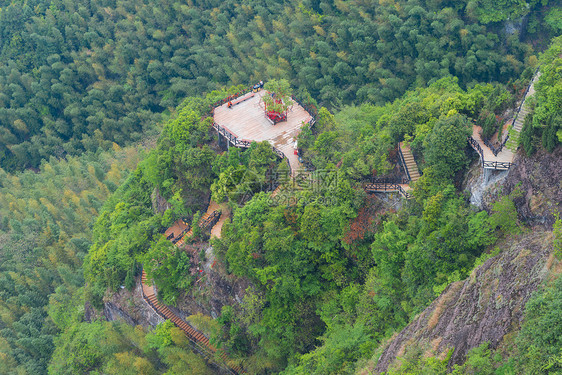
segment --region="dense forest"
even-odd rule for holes
[[[175,2],[171,1],[55,1],[34,0],[24,2],[0,1],[0,122],[0,166],[10,171],[39,166],[41,160],[111,147],[112,142],[124,146],[158,130],[157,122],[186,96],[197,96],[228,84],[243,84],[269,78],[288,78],[295,89],[307,90],[322,104],[331,108],[354,102],[381,104],[399,97],[411,86],[422,87],[448,74],[458,77],[461,88],[476,82],[507,82],[520,74],[532,49],[515,35],[506,35],[499,24],[491,23],[531,12],[525,32],[534,37],[543,31],[542,25],[555,32],[561,29],[553,10],[547,12],[546,2],[510,2],[490,13],[497,5],[492,2],[459,2],[385,1],[380,3],[307,1],[291,2],[256,1],[240,4],[234,1]]]
[[[484,137],[492,137],[521,98],[537,68],[541,73],[520,140],[524,155],[559,149],[562,141],[562,28],[560,3],[555,1],[529,2],[382,0],[376,3],[360,1],[134,1],[0,0],[0,374],[212,374],[218,370],[193,351],[185,335],[168,320],[153,329],[102,320],[105,301],[115,292],[137,286],[142,266],[158,289],[158,299],[174,307],[194,290],[193,259],[161,235],[179,217],[191,221],[197,243],[210,238],[196,226],[210,199],[227,204],[233,213],[222,228],[222,236],[209,241],[227,277],[245,280],[249,285],[240,303],[224,306],[217,320],[204,318],[209,338],[250,374],[364,374],[387,340],[423,311],[450,283],[467,278],[485,260],[496,255],[503,240],[528,229],[514,203],[523,192],[500,195],[487,211],[474,208],[460,187],[469,166],[477,157],[466,141],[474,123],[482,124]],[[296,205],[275,205],[263,184],[275,173],[287,173],[289,166],[278,159],[268,143],[254,143],[245,151],[221,149],[212,130],[211,105],[261,80],[287,79],[296,95],[317,109],[314,126],[303,130],[297,141],[309,169],[333,171],[334,182],[314,191],[292,190]],[[562,370],[561,282],[554,277],[532,296],[512,346],[500,353],[484,343],[470,352],[465,363],[451,365],[447,359],[408,353],[388,374],[449,373],[548,373]],[[393,208],[361,189],[363,181],[397,175],[396,144],[403,141],[411,147],[422,173],[409,198]],[[558,259],[562,257],[562,221],[553,207],[552,245]],[[163,215],[153,209],[156,193],[170,205]],[[249,187],[250,196],[240,200],[240,186]],[[87,320],[85,310],[97,312]]]

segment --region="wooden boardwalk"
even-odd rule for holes
[[[180,318],[166,306],[158,301],[156,292],[154,286],[148,283],[147,274],[143,269],[141,278],[143,299],[155,310],[155,312],[164,318],[173,322],[177,327],[181,329],[200,352],[209,359],[213,359],[214,353],[218,352],[219,356],[224,362],[226,366],[225,370],[229,371],[232,374],[237,374],[243,372],[242,368],[238,365],[231,362],[224,350],[218,349],[211,345],[208,338],[204,334],[197,330]]]
[[[180,318],[166,306],[158,301],[157,297],[157,293],[153,285],[148,283],[147,274],[143,268],[141,279],[143,299],[162,317],[171,321],[186,334],[195,346],[197,350],[209,359],[213,359],[215,353],[218,352],[221,359],[226,364],[226,368],[223,366],[225,370],[232,374],[244,373],[244,370],[238,365],[232,362],[224,351],[216,348],[210,344],[209,340],[204,334],[197,330]],[[219,212],[222,208],[216,202],[211,201],[207,210],[200,220],[200,224],[203,223],[216,212]],[[220,238],[222,226],[229,215],[223,214],[211,229],[211,235]],[[184,239],[189,238],[193,233],[191,229],[175,245],[179,247],[184,243]]]
[[[530,107],[527,100],[534,95],[535,91],[534,86],[540,77],[540,73],[536,73],[530,84],[519,108],[517,112],[514,116],[513,123],[509,131],[504,132],[502,139],[502,146],[499,152],[494,153],[492,149],[486,145],[481,137],[482,127],[473,124],[472,135],[469,139],[471,146],[479,153],[483,169],[508,170],[512,166],[519,143],[519,136],[523,126],[525,117],[530,111]]]
[[[220,212],[220,206],[215,202],[211,200],[207,210],[206,212],[201,218],[199,222],[200,225],[204,223],[208,218],[216,212]],[[182,246],[185,242],[186,239],[190,238],[193,234],[193,229],[191,228],[180,240],[175,243],[178,247]],[[220,223],[220,218],[219,221]]]
[[[302,127],[313,119],[312,115],[296,102],[292,105],[287,114],[287,121],[280,122],[274,125],[269,121],[265,115],[264,105],[261,99],[263,96],[268,94],[264,89],[256,93],[248,93],[237,99],[238,103],[229,108],[226,103],[214,109],[214,122],[220,126],[225,128],[239,139],[243,140],[260,142],[266,141],[283,153],[288,160],[290,165],[292,174],[303,167],[294,151],[294,146],[296,138],[299,134]]]
[[[368,193],[395,193],[393,192],[400,193],[404,197],[408,199],[412,197],[411,192],[412,189],[409,184],[403,184],[389,183],[383,182],[381,183],[366,183],[362,188]]]

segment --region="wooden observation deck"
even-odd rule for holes
[[[264,103],[261,99],[267,92],[263,90],[255,93],[250,92],[233,101],[233,105],[229,108],[227,103],[214,108],[214,123],[237,138],[244,145],[252,141],[260,142],[266,141],[283,153],[288,160],[292,173],[302,168],[294,149],[294,143],[303,126],[307,126],[314,117],[295,101],[287,114],[287,120],[274,125],[266,116]]]

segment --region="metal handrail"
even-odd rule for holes
[[[396,183],[369,183],[369,182],[364,185],[364,189],[368,191],[370,190],[374,192],[385,192],[389,191],[393,192],[397,191],[403,195],[407,200],[413,196],[409,193],[398,184]]]
[[[402,149],[399,144],[398,150],[399,152],[400,159],[404,167],[404,169],[408,178],[409,181],[411,181],[411,177],[407,166],[405,162],[404,155],[403,157]]]
[[[183,328],[172,321],[175,325],[183,331],[188,339],[196,348],[202,355],[210,359],[213,358],[214,351],[210,348],[206,346],[201,344],[191,333],[187,331]],[[161,317],[165,319],[172,320],[159,310],[157,306],[150,301],[148,297],[145,293],[142,287],[142,278],[141,281],[141,293],[144,301],[149,304],[156,313]],[[226,365],[226,366],[214,361],[216,365],[227,371],[232,375],[236,375],[239,373],[232,369]],[[184,320],[182,320],[185,324],[195,331],[199,332],[188,323]],[[141,270],[141,276],[142,274],[142,268]]]
[[[481,158],[482,164],[483,166],[484,160],[484,154],[482,149],[479,143],[471,136],[470,137],[469,135],[468,140],[470,144],[479,154]]]
[[[482,139],[485,145],[491,150],[495,157],[496,155],[502,151],[503,145],[500,145],[499,148],[495,149],[497,148],[490,143],[487,139]]]

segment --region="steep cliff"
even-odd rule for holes
[[[422,349],[426,354],[444,358],[452,348],[453,351],[449,365],[463,363],[468,350],[488,341],[491,348],[497,348],[508,334],[518,329],[523,317],[525,305],[532,293],[545,278],[550,268],[557,263],[552,255],[552,237],[549,231],[533,231],[517,236],[500,246],[501,253],[485,262],[473,271],[468,279],[451,284],[434,302],[405,328],[388,342],[375,367],[375,373],[383,372],[399,357],[403,356],[411,348]]]
[[[488,341],[492,349],[497,348],[510,339],[518,330],[524,316],[525,306],[531,295],[551,271],[560,273],[561,263],[553,257],[552,226],[555,220],[554,212],[562,213],[562,147],[558,147],[552,154],[541,150],[531,157],[518,155],[516,163],[507,176],[503,175],[486,185],[480,198],[483,208],[490,209],[494,201],[503,195],[511,194],[517,207],[518,219],[527,226],[522,234],[510,237],[497,244],[496,249],[499,254],[487,260],[473,271],[468,279],[451,284],[437,299],[405,328],[385,343],[381,354],[365,366],[364,370],[378,373],[386,371],[398,358],[403,356],[410,350],[420,350],[427,356],[436,356],[443,359],[452,350],[449,366],[463,363],[469,350]],[[478,177],[475,173],[472,177],[473,183],[465,183],[467,188],[478,187]]]

